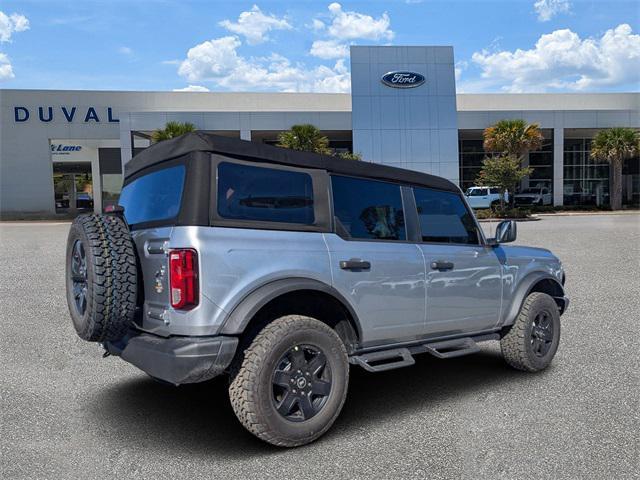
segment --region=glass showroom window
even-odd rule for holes
[[[553,139],[552,134],[545,136],[541,149],[529,153],[529,166],[534,169],[529,178],[529,187],[546,187],[551,193],[553,190]]]
[[[564,140],[564,205],[609,205],[609,165],[598,160],[591,160],[590,155],[590,149],[591,139],[581,138],[572,138]]]
[[[463,191],[471,187],[476,185],[475,180],[479,173],[482,167],[482,162],[486,155],[483,148],[482,132],[480,130],[477,134],[478,138],[461,138],[459,142],[460,184]]]
[[[459,141],[460,185],[463,191],[472,186],[476,185],[475,181],[482,168],[482,162],[486,156],[492,155],[484,151],[482,135],[482,131],[470,130],[462,131]],[[534,170],[529,178],[529,186],[534,187],[543,186],[552,191],[553,185],[553,138],[551,130],[546,130],[543,145],[540,150],[529,153],[529,164]]]

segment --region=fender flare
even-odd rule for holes
[[[543,280],[548,280],[552,281],[557,290],[558,295],[552,295],[560,309],[560,314],[564,313],[568,305],[568,300],[565,296],[563,285],[554,277],[548,273],[539,271],[530,273],[521,280],[517,289],[505,314],[502,326],[507,326],[512,325],[517,317],[526,298],[537,283]]]
[[[355,311],[345,298],[333,287],[320,281],[306,278],[289,278],[270,282],[257,288],[245,296],[233,309],[223,324],[219,335],[237,335],[242,334],[249,323],[256,313],[270,301],[284,294],[302,290],[310,290],[329,294],[345,308],[353,320],[353,324],[358,338],[362,338],[361,324]]]

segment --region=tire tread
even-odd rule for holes
[[[289,333],[305,328],[319,329],[327,334],[335,337],[340,345],[345,362],[347,361],[347,353],[343,343],[335,331],[325,324],[315,319],[300,315],[287,315],[276,320],[269,324],[261,330],[244,353],[244,358],[241,365],[236,368],[229,389],[229,395],[232,407],[238,419],[247,430],[262,440],[274,445],[286,447],[298,446],[313,441],[324,433],[331,425],[340,412],[342,403],[333,417],[322,430],[315,432],[302,441],[292,441],[282,437],[270,429],[266,422],[262,419],[257,407],[258,386],[260,370],[271,350],[275,348],[281,338]]]

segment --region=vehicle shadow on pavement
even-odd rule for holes
[[[142,375],[106,388],[97,393],[91,412],[100,425],[113,428],[121,441],[129,441],[146,449],[173,452],[186,455],[215,455],[219,458],[231,459],[240,457],[270,455],[284,451],[260,441],[247,432],[236,419],[228,400],[225,377],[207,383],[177,387],[162,384]],[[401,416],[418,415],[421,420],[429,415],[433,405],[489,390],[495,385],[522,381],[524,375],[507,367],[497,351],[484,350],[477,354],[450,360],[440,360],[426,355],[416,356],[416,366],[380,373],[369,373],[359,368],[352,368],[349,394],[344,408],[335,425],[319,442],[340,441],[340,437],[361,431],[369,425]]]

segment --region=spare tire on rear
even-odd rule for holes
[[[132,324],[137,298],[137,266],[134,245],[125,221],[117,216],[92,214],[94,215],[81,215],[73,221],[68,236],[66,258],[66,293],[68,306],[75,329],[82,339],[95,342],[114,341],[122,338]]]

